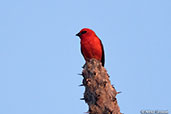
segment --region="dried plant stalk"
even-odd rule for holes
[[[108,76],[106,69],[100,64],[102,63],[95,59],[92,59],[86,63],[82,72],[83,77],[84,77],[83,81],[83,85],[85,86],[84,98],[80,99],[83,100],[85,100],[89,107],[89,109],[88,113],[91,114],[121,114],[119,106],[118,107],[116,96],[118,93],[115,89],[111,84],[109,78],[109,74]]]

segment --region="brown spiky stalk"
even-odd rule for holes
[[[85,100],[89,107],[89,114],[121,114],[120,111],[120,109],[117,102],[116,96],[118,93],[115,89],[111,84],[109,78],[109,74],[108,76],[106,69],[100,64],[102,63],[95,59],[91,59],[91,60],[87,62],[84,66],[82,73],[83,77],[84,77],[83,81],[83,85],[85,86],[84,98],[81,100]]]

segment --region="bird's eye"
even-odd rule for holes
[[[82,31],[81,34],[84,34],[88,31]]]

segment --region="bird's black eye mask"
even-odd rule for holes
[[[81,34],[84,34],[88,31],[82,31]]]
[[[88,31],[81,31],[83,32],[79,32],[79,33],[75,35],[77,36],[81,36],[81,35],[86,33]]]

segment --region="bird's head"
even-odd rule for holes
[[[88,28],[83,28],[80,32],[75,35],[80,37],[80,39],[81,39],[85,38],[90,37],[93,35],[96,35],[94,31]]]

